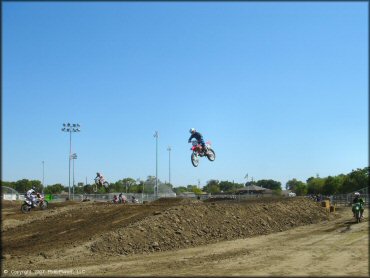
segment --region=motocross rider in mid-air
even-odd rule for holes
[[[100,187],[101,186],[103,186],[104,178],[102,174],[98,172],[96,173],[97,177],[96,175],[95,179],[98,179]]]
[[[191,128],[189,131],[191,134],[190,138],[188,139],[188,143],[192,142],[191,141],[191,139],[195,138],[197,140],[198,144],[200,144],[202,147],[203,152],[206,153],[206,146],[204,142],[203,137],[200,133],[195,130],[195,128]]]

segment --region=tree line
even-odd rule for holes
[[[330,176],[322,178],[318,176],[308,178],[305,183],[296,179],[289,180],[286,185],[286,188],[293,191],[298,195],[315,194],[330,195],[351,193],[351,192],[359,190],[368,186],[369,182],[369,175],[370,167],[367,167],[354,170],[347,174],[342,174],[335,176]]]
[[[346,194],[367,187],[369,183],[369,173],[370,167],[364,167],[366,168],[353,170],[347,174],[342,174],[335,176],[330,176],[322,178],[318,176],[309,178],[304,182],[293,178],[286,183],[285,188],[295,193],[300,196],[310,194],[320,194],[325,195]],[[195,185],[191,185],[175,187],[171,184],[162,182],[158,179],[158,193],[165,193],[174,192],[179,195],[185,192],[192,192],[196,194],[208,193],[215,194],[234,194],[239,189],[250,185],[254,185],[273,190],[277,195],[282,191],[281,182],[270,179],[265,179],[247,182],[246,184],[211,179],[201,188]],[[153,194],[155,186],[155,176],[149,176],[144,180],[136,180],[130,177],[121,179],[109,185],[110,192],[136,193]],[[59,183],[43,187],[41,181],[35,180],[22,179],[15,182],[1,181],[2,186],[6,186],[12,188],[21,193],[24,193],[34,185],[37,191],[47,194],[59,194],[63,192],[68,192],[69,188]],[[81,194],[85,193],[89,194],[93,193],[92,186],[89,184],[78,183],[74,190],[75,194]],[[105,193],[104,188],[100,188],[98,193]]]

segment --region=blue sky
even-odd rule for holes
[[[368,166],[368,2],[231,2],[150,2],[79,2],[75,3],[61,2],[4,2],[2,13],[2,180],[42,179],[42,161],[45,161],[45,184],[68,183],[69,135],[61,131],[62,123],[80,123],[82,132],[72,134],[72,151],[78,155],[75,165],[75,182],[91,182],[98,170],[111,182],[127,177],[144,179],[149,175],[155,175],[155,143],[154,132],[158,129],[158,179],[168,181],[168,146],[171,146],[171,182],[176,186],[201,183],[203,187],[208,180],[214,179],[244,182],[247,172],[250,179],[273,179],[282,182],[283,188],[288,180],[294,178],[304,181],[309,177],[335,175]],[[199,167],[194,168],[190,161],[189,130],[193,126],[211,142],[216,153],[216,161],[201,160]]]

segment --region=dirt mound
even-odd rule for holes
[[[178,198],[161,198],[150,203],[153,205],[164,205],[162,204],[169,205],[173,205],[186,204],[190,204],[199,203],[202,201],[191,199],[193,198],[180,198],[176,197]]]
[[[289,199],[271,199],[266,202],[262,199],[251,203],[247,202],[221,203],[216,202],[204,203],[199,201],[195,204],[183,204],[183,199],[173,200],[158,200],[157,204],[162,202],[173,202],[179,205],[152,212],[152,214],[138,221],[120,225],[113,231],[104,234],[91,244],[91,251],[109,255],[143,253],[176,249],[207,244],[221,241],[264,235],[289,229],[293,227],[315,223],[329,218],[329,213],[317,203],[303,198],[293,198]]]
[[[7,200],[3,200],[2,199],[1,204],[2,209],[7,208],[20,207],[22,203],[22,201],[17,200],[11,201]]]

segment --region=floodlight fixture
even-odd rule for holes
[[[79,124],[77,124],[63,123],[63,126],[62,131],[65,132],[69,132],[70,136],[70,144],[69,161],[69,200],[70,198],[71,192],[70,187],[71,187],[70,183],[71,183],[70,179],[71,179],[70,175],[71,169],[71,159],[75,159],[77,158],[77,154],[74,158],[74,156],[72,156],[72,149],[71,145],[72,137],[72,132],[78,132],[81,130],[78,128],[73,128],[76,127],[78,125],[79,127]],[[67,125],[67,129],[66,127]]]

